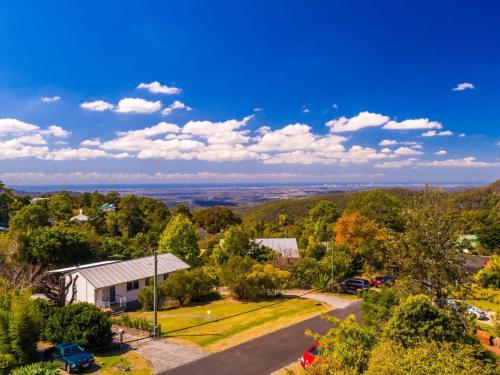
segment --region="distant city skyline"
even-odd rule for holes
[[[102,183],[277,182],[474,183],[491,182],[500,177],[500,26],[500,4],[496,2],[448,1],[431,4],[385,1],[375,2],[283,1],[239,3],[222,1],[215,6],[206,2],[99,3],[91,1],[79,4],[62,2],[0,3],[0,179],[9,185]]]

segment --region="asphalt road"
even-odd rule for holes
[[[205,357],[190,363],[161,373],[165,375],[235,375],[265,375],[277,370],[297,360],[308,346],[314,341],[303,332],[308,328],[317,333],[324,333],[332,326],[318,316],[304,321],[231,348],[227,350]],[[330,314],[342,319],[353,313],[359,321],[360,318],[361,301],[354,301],[347,308],[331,310]]]

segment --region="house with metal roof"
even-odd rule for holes
[[[137,305],[139,291],[150,284],[154,275],[154,256],[150,256],[124,261],[104,262],[51,271],[52,274],[61,273],[65,288],[69,290],[65,295],[66,303],[77,302],[83,302],[90,303],[105,309],[112,309],[117,306],[122,308],[132,305]],[[170,273],[189,268],[189,265],[170,253],[158,254],[157,261],[158,282],[164,281]]]
[[[113,204],[106,203],[99,206],[98,205],[98,209],[102,210],[104,212],[112,212],[116,211],[116,206]]]
[[[291,259],[295,258],[299,258],[299,254],[297,242],[295,238],[258,238],[253,241],[257,244],[267,247],[280,254],[284,258]]]

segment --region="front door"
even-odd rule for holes
[[[111,286],[109,289],[109,300],[112,304],[113,303],[115,302],[116,294],[115,290],[115,286]]]

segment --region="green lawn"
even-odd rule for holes
[[[477,291],[474,294],[468,302],[472,305],[484,310],[491,311],[498,313],[500,312],[500,290],[482,288]]]
[[[329,306],[319,305],[314,301],[303,299],[282,298],[263,302],[239,302],[226,297],[225,299],[198,306],[171,309],[159,312],[159,322],[161,326],[162,332],[177,339],[187,340],[209,351],[219,351],[292,324],[329,310]],[[145,317],[152,320],[153,314],[149,312],[129,313],[130,317]],[[210,321],[208,315],[208,309],[211,313]]]
[[[146,361],[139,355],[133,352],[129,352],[122,354],[115,352],[108,352],[110,353],[95,354],[96,366],[92,369],[90,369],[82,373],[89,374],[97,374],[108,375],[125,373],[119,366],[120,365],[126,368],[130,368],[130,370],[125,372],[126,374],[135,375],[152,375],[153,371]]]

